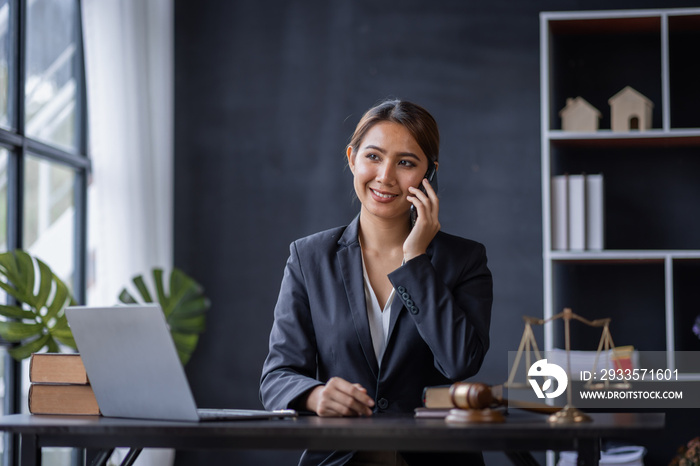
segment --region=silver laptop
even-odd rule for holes
[[[198,410],[163,313],[159,305],[131,305],[110,307],[66,307],[66,314],[102,415],[112,417],[188,421],[260,419],[295,417],[297,412],[290,410],[271,411],[240,409],[208,409]]]

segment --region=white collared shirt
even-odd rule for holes
[[[390,320],[390,309],[395,296],[395,290],[393,289],[385,305],[383,311],[380,305],[369,280],[367,272],[365,267],[364,258],[362,258],[365,298],[369,324],[374,350],[378,363],[381,367],[382,358],[386,347],[386,341],[388,337],[388,333]]]

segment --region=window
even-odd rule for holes
[[[69,285],[76,300],[84,303],[85,289],[86,219],[86,190],[90,162],[87,157],[84,72],[82,46],[80,0],[0,0],[0,252],[21,248],[45,262]],[[0,341],[0,394],[3,398],[3,413],[26,411],[26,389],[22,387],[25,369],[7,355],[8,342]],[[0,438],[0,451],[3,465],[16,464],[17,456],[11,437]]]

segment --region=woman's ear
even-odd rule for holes
[[[348,161],[348,165],[350,169],[354,176],[354,165],[355,157],[353,153],[353,149],[352,146],[347,146],[346,153]]]
[[[436,162],[434,162],[435,167],[435,171],[437,172],[439,168],[439,164],[436,160]]]

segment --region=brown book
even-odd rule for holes
[[[442,409],[455,407],[451,400],[450,391],[450,386],[433,386],[431,387],[425,387],[423,394],[423,403],[425,408],[435,408]]]
[[[33,414],[52,414],[75,415],[96,415],[100,414],[99,408],[93,391],[90,385],[65,385],[43,384],[31,384],[29,391],[29,411]]]
[[[30,382],[35,383],[52,383],[75,384],[88,384],[88,379],[85,368],[79,354],[75,353],[35,353],[31,355],[29,372]]]

